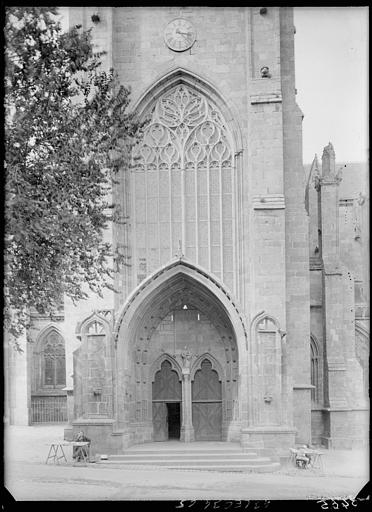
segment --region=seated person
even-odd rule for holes
[[[73,449],[73,459],[76,459],[78,462],[82,460],[84,455],[87,459],[89,455],[89,445],[87,446],[74,446]],[[90,443],[91,441],[90,439],[85,436],[83,431],[79,431],[76,435],[74,441],[79,442],[86,442]]]
[[[306,453],[307,448],[306,445],[302,447],[297,451],[296,460],[296,465],[300,468],[304,469],[308,467],[310,460]]]

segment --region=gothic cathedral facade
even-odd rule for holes
[[[26,390],[24,398],[9,384],[9,414],[17,417],[16,397],[27,412],[28,423],[38,416],[36,404],[66,402],[65,418],[74,431],[84,429],[97,453],[119,453],[132,444],[177,439],[181,442],[206,441],[238,441],[245,447],[285,449],[297,443],[318,443],[330,447],[350,448],[368,442],[368,397],[365,389],[368,355],[368,312],[364,314],[356,333],[355,306],[355,279],[340,257],[338,175],[332,145],[325,147],[321,164],[314,163],[306,186],[302,158],[302,112],[296,103],[293,8],[271,7],[134,7],[70,8],[70,24],[91,28],[96,49],[105,50],[104,65],[117,71],[122,83],[132,89],[132,106],[140,118],[148,120],[142,140],[133,150],[132,165],[122,170],[113,197],[121,206],[123,220],[105,235],[123,255],[124,264],[117,268],[115,283],[118,292],[74,306],[66,300],[55,321],[34,317],[35,344],[27,348],[27,360],[9,363],[10,375],[23,365],[27,376],[16,384]],[[312,240],[318,251],[311,254]]]

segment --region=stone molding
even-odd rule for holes
[[[251,100],[251,104],[255,104],[276,103],[280,103],[282,102],[282,98],[281,94],[269,93],[270,94],[265,94],[251,95],[250,102]]]
[[[297,384],[292,386],[294,390],[299,389],[315,389],[316,387],[316,386],[309,384]]]
[[[246,346],[248,342],[248,337],[245,316],[242,311],[240,306],[231,293],[225,286],[225,285],[212,275],[200,267],[188,261],[184,258],[175,258],[145,278],[130,294],[125,301],[116,317],[113,333],[115,348],[117,348],[119,333],[124,319],[129,309],[138,297],[144,290],[164,276],[173,272],[175,268],[179,267],[179,273],[184,272],[197,281],[196,277],[200,276],[208,281],[212,285],[207,287],[218,298],[217,292],[221,292],[226,298],[237,317],[237,322],[239,320],[244,336]],[[195,273],[195,277],[191,274]]]
[[[297,429],[291,426],[281,425],[274,425],[272,426],[260,426],[244,427],[241,429],[241,433],[249,433],[247,434],[254,433],[282,433],[280,432],[287,433],[293,433],[293,434],[297,433]]]
[[[342,270],[340,267],[333,263],[331,264],[325,263],[323,260],[323,271],[325,276],[342,275]]]
[[[321,406],[318,408],[312,408],[312,410],[320,411],[333,412],[338,412],[345,411],[349,412],[362,411],[368,411],[370,410],[368,406],[354,407],[350,407],[338,408]]]
[[[342,175],[340,171],[335,177],[329,176],[320,177],[316,175],[315,174],[314,180],[315,188],[318,192],[323,186],[338,186],[342,180]]]
[[[331,372],[338,371],[344,371],[346,370],[346,366],[344,362],[334,362],[328,361],[327,363],[328,371],[333,371]]]
[[[261,195],[257,195],[253,197],[253,207],[255,210],[260,209],[285,209],[285,200],[283,194],[263,194]]]
[[[320,257],[310,257],[310,267],[309,269],[310,271],[315,270],[322,270],[323,268],[323,266],[322,261]]]
[[[114,424],[115,420],[111,418],[102,418],[96,417],[94,418],[84,418],[73,420],[72,423],[73,426],[88,425],[95,425]]]

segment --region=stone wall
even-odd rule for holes
[[[302,113],[296,103],[295,98],[295,84],[293,23],[292,12],[291,8],[281,8],[281,73],[283,104],[283,151],[285,200],[286,284],[286,322],[289,364],[293,378],[294,394],[294,423],[298,430],[297,438],[298,442],[308,442],[311,436],[310,399],[310,355],[309,336],[310,332],[309,317],[310,296],[309,287],[309,270],[308,239],[309,235],[304,196],[304,178],[302,168]]]

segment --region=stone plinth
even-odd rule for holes
[[[270,449],[278,456],[288,454],[288,449],[294,446],[295,444],[296,429],[284,426],[269,426],[267,427],[249,427],[241,430],[241,445],[244,451],[252,448],[260,450],[261,449]]]

